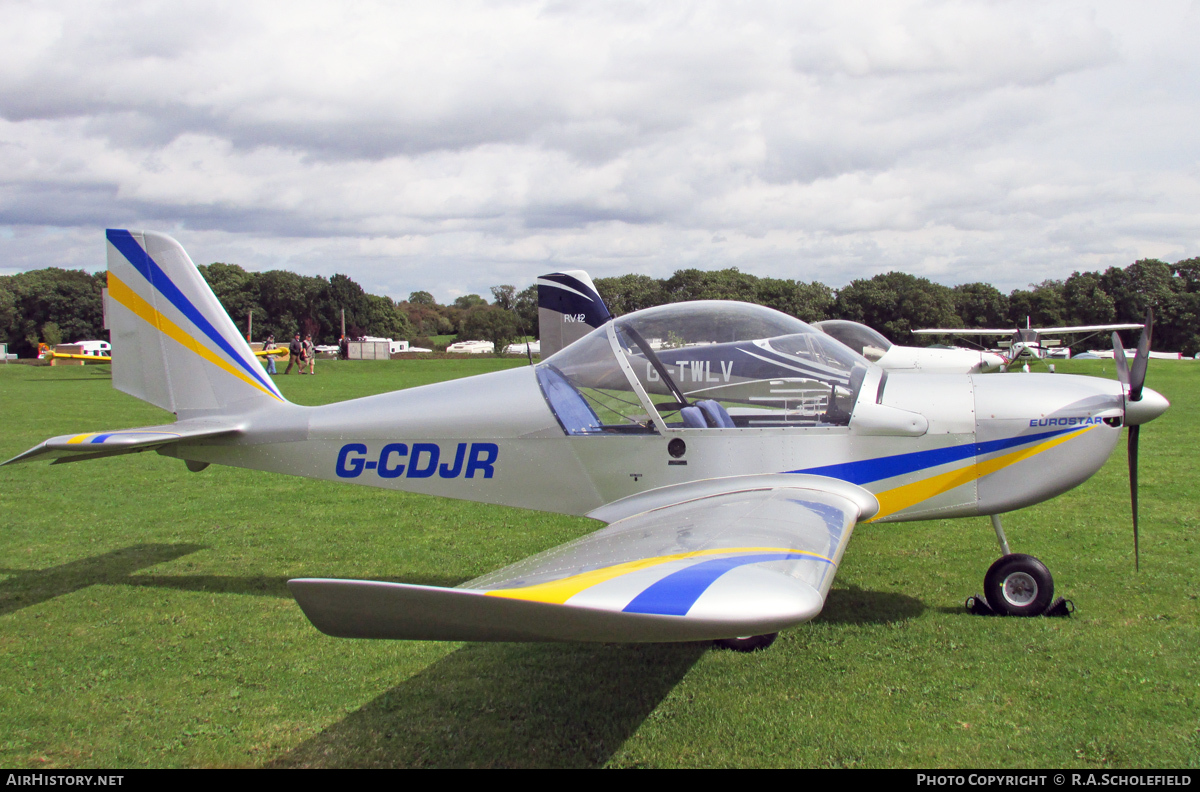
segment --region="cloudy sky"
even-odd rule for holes
[[[309,274],[344,272],[372,291],[400,298],[423,288],[444,301],[503,282],[523,287],[541,272],[582,267],[598,277],[637,272],[663,277],[682,267],[737,268],[757,275],[817,280],[836,286],[894,268],[952,284],[985,279],[1004,289],[1151,256],[1171,261],[1200,254],[1200,6],[1195,2],[669,2],[213,2],[5,2],[0,3],[0,275],[45,266],[103,269],[105,226],[171,232],[198,262],[229,261],[256,270],[282,268]]]

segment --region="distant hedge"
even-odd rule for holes
[[[910,330],[932,326],[1000,327],[1082,325],[1142,321],[1148,306],[1155,310],[1154,349],[1194,354],[1200,351],[1200,259],[1192,258],[1170,264],[1154,259],[1139,260],[1124,268],[1111,267],[1103,272],[1076,272],[1064,280],[1048,280],[1005,294],[983,282],[948,287],[906,273],[892,272],[857,280],[838,290],[821,283],[759,277],[731,269],[712,271],[681,269],[665,280],[639,274],[595,279],[596,286],[615,315],[661,304],[696,299],[730,299],[764,304],[810,322],[830,318],[850,319],[870,325],[898,344],[927,344],[947,340],[912,336]],[[340,334],[343,309],[348,334],[410,339],[441,334],[473,334],[503,346],[516,337],[536,333],[536,289],[532,285],[519,292],[511,285],[492,286],[493,304],[478,295],[461,296],[451,305],[439,305],[428,291],[414,291],[406,302],[367,293],[347,275],[303,276],[286,271],[250,272],[235,264],[215,263],[198,267],[243,333],[252,315],[255,341],[271,333],[281,342],[296,332],[313,335],[317,343],[335,343]],[[72,341],[103,338],[101,294],[106,274],[49,268],[0,277],[0,339],[23,358],[34,355],[39,341]],[[1107,338],[1089,340],[1088,347],[1108,346]]]

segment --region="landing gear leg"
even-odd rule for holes
[[[1002,555],[1008,555],[1011,553],[1002,525],[1000,515],[994,514],[990,516],[992,525],[997,537]]]

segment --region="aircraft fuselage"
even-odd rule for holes
[[[806,473],[840,479],[869,489],[881,502],[877,520],[893,521],[999,513],[1045,500],[1081,483],[1098,470],[1117,443],[1124,401],[1118,383],[1089,377],[1041,374],[1018,378],[891,373],[882,389],[876,382],[864,385],[849,426],[741,427],[566,436],[545,398],[532,368],[521,368],[317,407],[283,405],[246,416],[248,444],[239,438],[176,446],[165,452],[183,458],[335,481],[584,516],[616,501],[655,489],[722,477]],[[924,431],[899,434],[856,417],[878,408],[923,417]]]

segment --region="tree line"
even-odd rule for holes
[[[712,299],[738,300],[766,305],[808,322],[837,318],[860,322],[876,329],[895,343],[924,346],[944,339],[910,335],[913,329],[932,327],[1008,328],[1027,325],[1047,327],[1143,322],[1148,307],[1155,311],[1154,348],[1193,354],[1200,351],[1200,257],[1169,264],[1155,259],[1139,260],[1124,268],[1111,267],[1103,272],[1075,272],[1064,280],[1048,280],[1006,293],[989,284],[978,282],[949,287],[902,272],[892,272],[855,280],[837,291],[821,283],[754,277],[735,268],[717,271],[681,270],[665,280],[637,274],[595,279],[596,287],[614,315],[670,302]],[[1107,338],[1088,341],[1091,348],[1107,346]]]
[[[428,291],[413,292],[407,301],[397,302],[386,296],[369,294],[348,275],[304,276],[286,271],[249,272],[237,264],[217,263],[197,267],[243,335],[252,331],[253,340],[260,341],[271,335],[283,343],[295,333],[313,336],[315,343],[334,343],[340,338],[344,313],[345,331],[350,337],[373,336],[409,340],[419,345],[430,346],[429,335],[457,335],[489,339],[497,333],[509,339],[536,332],[536,289],[532,286],[519,294],[511,285],[492,288],[493,303],[477,295],[464,295],[448,305],[439,305]],[[22,357],[34,357],[39,343],[54,344],[104,338],[102,292],[106,284],[106,271],[90,274],[80,270],[47,268],[0,277],[0,342]]]
[[[1076,272],[1064,280],[1048,280],[1006,293],[983,281],[949,287],[905,273],[892,272],[854,281],[839,290],[818,282],[758,277],[733,268],[714,271],[683,269],[662,280],[639,274],[595,279],[596,286],[614,316],[671,302],[714,299],[746,301],[766,305],[808,322],[838,317],[868,324],[898,344],[926,344],[938,340],[910,335],[919,327],[980,327],[1051,326],[1141,322],[1148,307],[1155,309],[1155,349],[1200,353],[1200,257],[1170,264],[1154,259],[1140,260],[1124,268],[1111,267],[1103,272]],[[250,272],[235,264],[215,263],[198,268],[239,328],[245,333],[252,316],[254,339],[288,339],[295,332],[312,335],[317,343],[334,343],[340,336],[343,309],[347,335],[391,337],[430,347],[429,337],[450,335],[494,341],[498,350],[522,336],[537,336],[537,287],[492,286],[491,301],[473,293],[441,306],[428,291],[413,291],[404,302],[368,293],[347,275],[303,276],[286,271]],[[49,268],[0,277],[0,341],[25,358],[35,354],[38,342],[55,343],[104,337],[101,296],[106,274]],[[1106,341],[1093,339],[1087,346],[1104,346]]]

